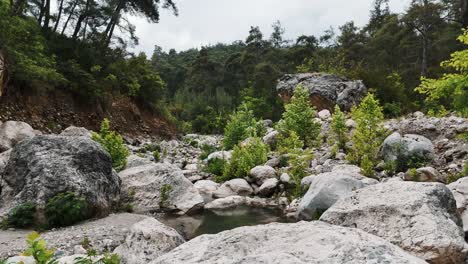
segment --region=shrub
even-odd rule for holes
[[[316,113],[315,108],[309,104],[309,95],[307,89],[302,86],[298,86],[295,90],[291,102],[285,106],[286,111],[283,114],[282,118],[277,125],[277,130],[283,133],[288,133],[288,131],[294,131],[305,144],[310,147],[317,138],[320,132],[321,125],[314,120]]]
[[[283,134],[285,133],[279,135],[278,140],[277,147],[279,154],[286,154],[291,152],[296,149],[301,149],[304,147],[304,143],[300,139],[297,134],[293,131],[289,131],[289,133],[287,134]]]
[[[115,132],[110,130],[110,123],[108,119],[104,119],[101,124],[101,128],[99,133],[92,133],[92,139],[99,143],[110,155],[112,159],[113,167],[118,171],[123,170],[127,163],[127,157],[129,156],[129,152],[127,148],[123,143],[123,139],[120,135]]]
[[[294,182],[294,186],[293,190],[289,194],[289,199],[297,198],[301,197],[304,193],[301,187],[301,182],[304,177],[307,176],[307,170],[310,166],[310,162],[313,158],[313,154],[308,150],[297,149],[288,155],[288,160],[290,168],[289,167],[288,173]]]
[[[217,176],[222,176],[224,169],[227,163],[224,159],[220,159],[216,158],[217,159],[212,159],[209,161],[208,162],[204,170],[207,172]]]
[[[164,207],[165,204],[169,198],[169,195],[172,190],[172,186],[167,184],[164,184],[160,189],[160,201],[159,203],[160,207]]]
[[[225,168],[222,176],[215,178],[219,181],[226,181],[235,178],[240,178],[248,176],[251,169],[259,165],[264,164],[267,160],[268,147],[262,143],[261,139],[255,137],[250,140],[246,144],[239,146],[235,146],[233,151],[232,156],[229,162]]]
[[[153,152],[153,157],[155,162],[159,162],[160,160],[160,152],[156,150],[154,151]]]
[[[379,149],[384,139],[385,131],[381,125],[383,118],[382,108],[380,106],[378,100],[376,100],[372,94],[368,94],[358,107],[354,107],[351,113],[352,117],[356,122],[357,126],[352,136],[353,146],[347,156],[348,160],[355,164],[359,165],[363,170],[364,175],[368,176],[372,176],[374,168],[378,160]]]
[[[396,103],[385,103],[383,107],[383,112],[385,116],[386,117],[391,118],[395,118],[401,115],[401,108],[400,104]]]
[[[230,119],[225,128],[224,133],[224,137],[223,144],[226,149],[231,149],[240,142],[246,139],[250,136],[259,136],[263,133],[265,133],[265,129],[262,124],[255,119],[252,111],[248,109],[246,105],[242,104],[230,117]]]
[[[9,227],[22,228],[30,227],[34,225],[34,215],[36,211],[36,205],[30,202],[26,202],[15,207],[11,210],[4,221],[1,225],[5,228]]]
[[[348,140],[347,134],[348,130],[346,126],[346,118],[344,114],[340,109],[338,105],[336,105],[335,108],[331,124],[331,128],[332,140],[337,148],[345,150],[346,148],[346,144]]]
[[[30,256],[34,258],[36,264],[56,264],[57,262],[54,257],[55,251],[56,250],[47,248],[47,244],[44,240],[40,239],[40,235],[36,232],[31,232],[33,233],[29,234],[26,241],[28,246],[26,250],[23,254],[25,256]]]
[[[212,153],[218,150],[217,149],[217,148],[211,145],[205,144],[201,146],[201,149],[202,151],[199,157],[201,159],[199,160],[204,160]]]
[[[83,197],[79,196],[72,192],[65,192],[57,195],[50,199],[46,204],[45,213],[48,223],[50,227],[60,227],[69,226],[86,219],[90,218],[90,213],[87,201]]]

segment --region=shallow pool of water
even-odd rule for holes
[[[202,234],[213,234],[243,226],[249,226],[272,223],[273,222],[287,222],[280,210],[257,208],[245,208],[238,208],[227,211],[218,211],[214,212],[206,210],[198,214],[190,216],[179,216],[167,215],[156,217],[162,222],[169,226],[173,227],[187,239],[191,239]]]

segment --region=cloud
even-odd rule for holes
[[[161,46],[164,50],[175,49],[179,51],[211,44],[221,43],[229,43],[236,40],[245,39],[251,26],[259,26],[266,38],[271,34],[271,25],[279,19],[286,30],[285,38],[294,39],[300,35],[320,35],[331,26],[335,28],[349,21],[354,21],[358,25],[363,26],[367,21],[373,0],[264,0],[176,0],[179,10],[179,16],[175,17],[169,10],[161,10],[161,22],[157,24],[150,24],[142,17],[132,17],[131,21],[136,25],[137,35],[140,39],[140,44],[133,49],[137,52],[141,51],[152,54],[155,45]],[[389,3],[393,12],[401,12],[408,6],[409,0],[394,0]]]

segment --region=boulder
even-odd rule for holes
[[[232,151],[218,151],[216,152],[212,152],[214,153],[209,154],[206,160],[208,163],[211,160],[215,159],[219,159],[229,161],[231,159],[232,155]]]
[[[265,180],[272,178],[276,178],[276,173],[275,169],[269,166],[257,166],[253,168],[252,168],[250,172],[250,175],[253,179],[258,185],[262,185],[263,184]]]
[[[252,188],[246,180],[242,179],[232,179],[222,184],[220,188],[215,192],[214,191],[213,196],[216,198],[225,198],[225,197],[237,195],[242,196],[248,196],[252,194],[253,193],[253,189]]]
[[[180,169],[173,165],[164,163],[154,163],[127,169],[118,173],[122,180],[122,186],[123,190],[131,199],[134,211],[138,213],[144,213],[165,210],[170,210],[180,214],[189,213],[203,207],[203,198],[198,191],[189,180],[185,177]]]
[[[3,152],[14,147],[16,144],[25,139],[31,138],[39,134],[41,134],[35,130],[28,124],[24,122],[18,121],[6,121],[0,125],[0,152]]]
[[[360,174],[356,166],[346,166],[334,167],[335,171],[319,174],[319,175],[307,177],[307,179],[303,179],[303,186],[309,185],[307,192],[300,202],[297,213],[297,217],[300,219],[311,220],[318,219],[320,215],[334,204],[340,199],[348,197],[356,190],[363,188],[371,184],[377,183],[377,181],[366,178]]]
[[[97,143],[89,138],[81,137],[69,137],[50,135],[46,136],[37,136],[31,139],[24,140],[15,146],[0,178],[0,215],[4,215],[13,207],[26,202],[36,203],[38,222],[44,221],[44,211],[45,205],[49,199],[60,193],[67,192],[73,192],[84,197],[93,213],[97,216],[105,216],[119,203],[121,182],[113,169],[110,155]]]
[[[416,175],[412,175],[412,174],[408,172],[404,174],[404,179],[408,181],[430,182],[445,182],[444,178],[437,170],[432,167],[421,167],[423,168],[418,168],[416,171]]]
[[[348,111],[355,105],[359,104],[361,100],[367,93],[367,89],[362,81],[353,81],[333,74],[317,73],[303,73],[299,74],[285,74],[279,81],[276,88],[283,101],[289,102],[296,88],[299,84],[308,89],[310,96],[310,101],[319,111],[325,109],[332,111],[337,103],[343,111]]]
[[[459,179],[455,182],[452,183],[446,186],[451,190],[451,191],[456,201],[456,203],[457,209],[460,215],[463,222],[463,226],[465,234],[468,234],[468,199],[468,177],[464,177],[460,179]]]
[[[5,264],[36,264],[36,262],[33,257],[29,256],[14,256],[16,257],[12,257],[6,260]]]
[[[142,157],[132,154],[127,157],[127,162],[126,169],[132,168],[136,167],[153,163],[150,159]]]
[[[402,137],[397,131],[386,138],[383,143],[381,152],[383,157],[386,162],[397,162],[397,169],[406,169],[410,165],[420,165],[431,161],[435,158],[434,147],[431,141],[423,136],[410,134],[403,135]]]
[[[275,157],[274,157],[270,159],[265,163],[265,166],[269,166],[274,168],[279,167],[281,162],[279,158]]]
[[[270,198],[272,199],[256,197],[240,196],[227,196],[229,197],[221,198],[217,199],[205,205],[204,208],[205,209],[213,211],[221,211],[230,210],[241,207],[264,208],[271,208],[276,209],[281,208],[287,206],[287,198],[286,201],[280,199],[276,199]]]
[[[10,157],[11,153],[11,148],[10,150],[0,153],[0,174],[1,176],[2,172],[6,166]]]
[[[275,130],[273,130],[265,135],[262,139],[263,143],[264,143],[272,147],[276,146],[277,140],[278,140],[279,132]]]
[[[135,224],[130,228],[130,232],[125,239],[124,243],[117,247],[113,252],[119,255],[123,264],[132,264],[147,263],[166,253],[185,242],[181,235],[177,231],[170,227],[166,226],[153,218],[147,218]]]
[[[323,110],[318,112],[317,115],[320,119],[324,121],[329,119],[331,118],[331,114],[329,110],[325,109]]]
[[[196,182],[195,182],[194,186],[198,191],[203,198],[205,203],[210,203],[213,199],[213,193],[214,193],[218,190],[219,186],[219,184],[215,182],[208,180],[200,180]]]
[[[338,201],[321,216],[320,220],[332,224],[361,229],[367,232],[381,237],[414,255],[426,260],[431,263],[464,263],[468,247],[464,239],[461,219],[457,213],[456,203],[450,190],[444,185],[440,183],[423,183],[399,181],[391,181],[386,183],[373,185],[356,191],[349,196]]]
[[[269,197],[274,194],[279,182],[278,179],[274,178],[271,178],[264,181],[264,182],[259,188],[257,192],[260,197]]]
[[[264,225],[242,227],[212,235],[203,235],[193,239],[151,262],[151,264],[182,263],[211,263],[215,264],[234,263],[252,264],[261,263],[348,263],[360,264],[369,263],[421,264],[425,262],[405,252],[401,249],[378,237],[364,232],[360,230],[335,226],[316,221],[317,222],[302,222],[290,224],[280,223],[275,223]]]
[[[91,132],[87,129],[83,127],[79,127],[71,126],[67,128],[60,133],[61,136],[70,136],[75,137],[82,136],[90,138],[92,136]]]

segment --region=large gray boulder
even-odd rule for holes
[[[46,136],[37,136],[31,139],[22,141],[14,147],[6,166],[0,176],[0,215],[4,215],[13,207],[26,202],[35,203],[38,210],[38,222],[44,221],[43,209],[48,200],[58,194],[65,192],[73,192],[85,198],[92,212],[99,216],[107,215],[119,202],[121,181],[113,169],[111,157],[99,144],[88,138],[82,137],[68,137],[50,135]]]
[[[79,127],[71,126],[63,130],[60,134],[62,136],[69,136],[76,137],[80,136],[89,137],[89,139],[92,135],[92,133],[87,129],[83,127]]]
[[[245,264],[270,263],[293,263],[297,264],[304,263],[352,263],[356,264],[373,263],[417,264],[425,262],[405,252],[401,249],[380,238],[356,229],[334,226],[321,222],[300,222],[295,224],[274,223],[265,225],[242,227],[212,235],[204,235],[197,237],[155,260],[151,264],[184,263],[203,263],[218,264],[241,263]]]
[[[31,138],[39,134],[41,134],[35,130],[28,124],[24,122],[18,121],[6,121],[0,125],[0,152],[3,152],[14,147],[16,144],[25,139]]]
[[[463,222],[463,226],[465,234],[467,234],[468,232],[468,177],[464,177],[458,180],[446,186],[451,190],[456,202],[457,209],[460,215]]]
[[[213,200],[213,193],[214,193],[218,190],[219,186],[219,184],[210,180],[200,180],[194,183],[194,187],[198,190],[200,194],[203,198],[206,204]]]
[[[213,193],[213,197],[218,198],[224,198],[229,196],[233,196],[237,195],[242,196],[246,196],[250,195],[254,192],[252,188],[246,180],[242,179],[232,179],[222,184],[220,188],[216,191]]]
[[[127,169],[144,165],[150,164],[154,163],[149,159],[144,157],[137,156],[139,155],[132,154],[127,157],[127,161],[126,168]]]
[[[392,181],[386,183],[373,185],[356,191],[352,195],[337,202],[322,215],[319,220],[333,224],[361,229],[367,232],[381,237],[414,255],[426,260],[431,263],[464,263],[468,249],[464,236],[461,219],[457,213],[456,203],[450,190],[444,185],[440,183],[424,183],[397,181]]]
[[[434,147],[431,141],[424,136],[408,134],[401,136],[397,131],[389,136],[384,140],[381,152],[383,157],[386,162],[396,162],[397,166],[397,169],[406,169],[407,166],[412,165],[420,165],[431,161],[435,158]]]
[[[274,168],[269,166],[256,166],[250,170],[250,175],[255,182],[259,185],[262,185],[267,179],[276,178],[276,172]]]
[[[173,165],[164,163],[154,163],[131,168],[121,171],[119,174],[122,180],[122,188],[130,200],[135,212],[141,213],[145,213],[164,210],[169,210],[181,214],[189,213],[203,207],[204,202],[203,198],[198,191],[189,180],[185,177],[180,169]]]
[[[122,244],[113,251],[120,256],[122,264],[134,264],[147,263],[166,253],[185,242],[181,235],[174,229],[163,224],[153,218],[147,218],[131,226],[129,233]]]
[[[323,73],[303,73],[299,74],[286,74],[280,79],[277,85],[277,91],[281,97],[285,102],[289,102],[297,86],[301,85],[308,89],[310,96],[310,102],[319,110],[327,109],[331,111],[333,110],[335,105],[338,104],[342,110],[348,111],[355,105],[359,104],[361,100],[367,93],[367,89],[362,81],[354,81],[335,75]]]
[[[338,166],[331,172],[323,173],[315,176],[311,176],[306,179],[308,184],[310,184],[307,192],[300,202],[297,213],[297,217],[300,219],[311,220],[319,218],[321,214],[342,198],[349,197],[353,191],[363,188],[371,184],[377,183],[377,181],[372,179],[367,178],[361,175],[359,167],[349,166]]]

